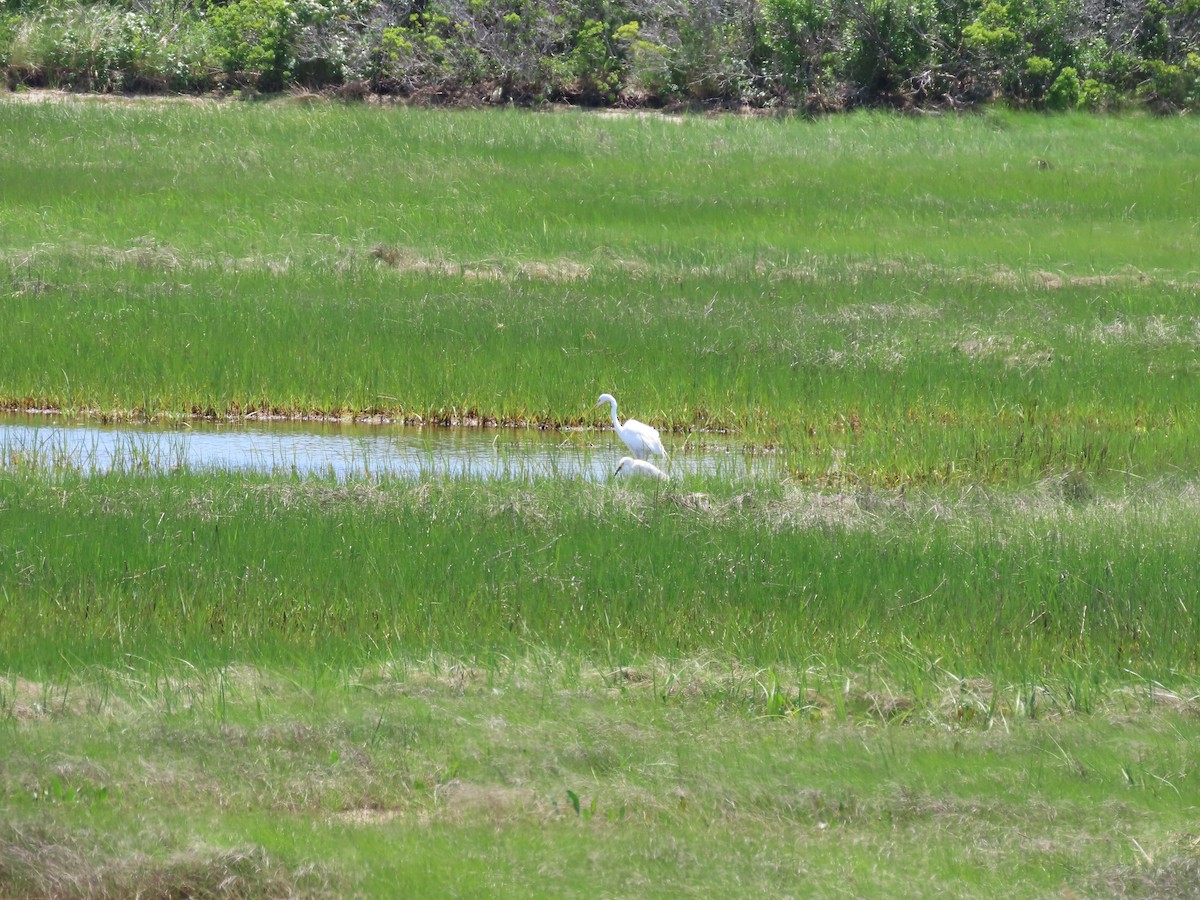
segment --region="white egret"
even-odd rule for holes
[[[619,475],[628,478],[648,478],[663,481],[669,481],[669,476],[655,465],[647,461],[626,456],[621,459],[617,469],[614,473],[614,477]]]
[[[635,419],[628,419],[622,425],[617,414],[617,402],[611,394],[602,393],[594,408],[606,402],[611,404],[611,413],[614,430],[638,460],[647,459],[651,454],[667,457],[658,431],[652,427]]]

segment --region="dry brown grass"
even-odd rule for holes
[[[586,279],[592,274],[593,265],[564,258],[558,260],[513,262],[502,265],[477,262],[468,264],[441,258],[431,258],[412,248],[388,245],[378,245],[370,251],[370,257],[379,263],[401,274],[415,274],[463,278],[467,280],[509,282],[519,279],[555,282],[568,282]]]
[[[942,315],[941,309],[928,304],[914,303],[894,303],[881,302],[877,303],[855,304],[842,307],[833,312],[815,317],[817,321],[827,324],[840,325],[874,322],[884,323],[905,320],[928,322],[937,321]]]
[[[434,803],[422,816],[427,820],[480,823],[484,822],[497,827],[522,819],[546,820],[556,816],[559,812],[537,791],[529,787],[482,784],[453,779],[436,787],[433,793]]]
[[[22,723],[31,723],[69,716],[98,715],[124,715],[129,707],[123,696],[115,695],[102,684],[75,681],[65,682],[39,682],[13,675],[0,681],[0,720],[6,717]]]
[[[61,831],[46,825],[20,826],[0,826],[0,896],[19,898],[114,900],[162,898],[248,898],[328,896],[328,885],[314,867],[290,872],[258,847],[219,849],[197,846],[171,852],[159,860],[132,848],[115,846],[109,841],[86,830]]]
[[[1148,900],[1189,900],[1200,897],[1200,838],[1189,834],[1180,841],[1183,846],[1180,851],[1164,857],[1154,855],[1137,846],[1139,862],[1135,864],[1114,866],[1094,875],[1088,882],[1089,896],[1101,896],[1118,900],[1141,898]]]

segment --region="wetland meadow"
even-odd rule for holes
[[[0,897],[500,896],[527,897],[1188,897],[1200,882],[1200,403],[1200,122],[1193,116],[857,113],[823,118],[414,109],[285,97],[261,102],[43,97],[0,100],[0,452]],[[253,428],[377,442],[345,469],[290,466],[286,450],[259,467],[191,459],[181,439],[151,446],[138,436]],[[670,482],[645,484],[606,478],[624,452],[596,398],[603,391],[663,434]],[[464,431],[504,450],[498,468],[441,465],[443,441]],[[116,453],[54,439],[65,428],[126,434]],[[414,467],[374,464],[422,440]]]

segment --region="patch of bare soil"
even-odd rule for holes
[[[223,98],[212,96],[169,94],[137,94],[77,92],[48,88],[33,88],[15,91],[0,91],[0,103],[7,102],[31,104],[41,103],[48,104],[60,104],[84,102],[125,105],[130,106],[150,103],[155,104],[199,104],[219,102]]]

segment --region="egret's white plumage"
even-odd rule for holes
[[[668,475],[650,462],[626,456],[622,458],[614,475],[629,478],[649,478],[661,481],[669,481]]]
[[[658,431],[652,427],[635,419],[627,419],[623,424],[619,421],[617,413],[617,402],[611,394],[603,393],[599,398],[594,408],[606,402],[610,404],[613,426],[617,434],[637,459],[642,460],[652,455],[667,456]]]

